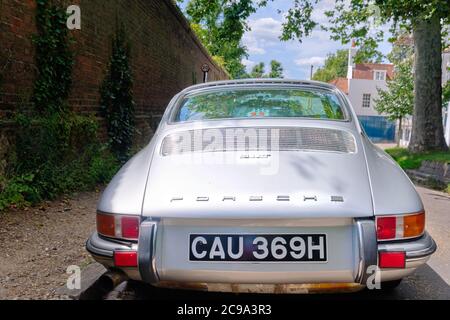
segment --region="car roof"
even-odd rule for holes
[[[270,84],[283,86],[284,85],[289,86],[296,85],[317,87],[325,89],[334,90],[337,88],[334,85],[327,83],[317,81],[303,80],[283,79],[261,78],[254,79],[244,79],[226,80],[209,82],[195,85],[185,88],[181,93],[185,94],[197,90],[224,86],[242,86],[263,84],[270,85]]]

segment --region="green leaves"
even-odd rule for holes
[[[65,10],[47,0],[37,0],[36,20],[38,33],[33,39],[36,49],[36,54],[37,78],[34,86],[33,101],[37,110],[42,113],[47,113],[63,111],[66,106],[64,102],[67,98],[69,94],[72,81],[73,55],[69,47],[69,43],[68,30],[66,26],[66,21],[67,15]]]
[[[186,13],[191,22],[191,26],[201,40],[212,56],[219,57],[224,61],[224,66],[233,78],[238,78],[243,76],[245,69],[241,62],[242,58],[247,56],[246,48],[241,43],[242,36],[248,29],[247,20],[251,13],[255,12],[260,3],[250,0],[190,0],[186,9]]]
[[[239,78],[283,78],[283,68],[281,63],[276,60],[271,60],[270,65],[271,68],[269,73],[265,74],[265,66],[264,62],[261,62],[255,65],[250,73],[251,74],[244,74]]]
[[[407,46],[396,45],[389,56],[391,61],[395,63],[395,75],[393,79],[387,80],[387,89],[385,90],[378,89],[379,98],[376,101],[376,110],[380,113],[385,113],[391,121],[401,119],[408,115],[412,114],[414,106],[414,89],[413,66],[413,53],[411,48]]]
[[[271,68],[271,70],[269,74],[268,75],[269,78],[283,78],[283,68],[280,62],[276,61],[277,60],[273,60],[270,62]]]
[[[313,80],[321,81],[324,82],[328,82],[336,78],[340,77],[344,77],[347,75],[348,59],[348,50],[338,50],[337,52],[332,54],[328,54],[327,58],[326,58],[324,66],[320,68],[315,72],[313,76]]]
[[[124,27],[120,26],[112,44],[112,54],[108,73],[103,83],[101,90],[101,107],[102,113],[106,120],[111,150],[119,161],[124,162],[128,159],[130,150],[132,145],[135,128],[134,117],[134,112],[135,104],[133,100],[131,67],[129,62],[130,48],[126,40]]]

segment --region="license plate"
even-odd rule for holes
[[[189,261],[234,262],[327,262],[327,239],[325,234],[189,234]]]

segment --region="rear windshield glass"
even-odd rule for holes
[[[332,92],[310,89],[283,89],[255,88],[253,89],[238,89],[216,90],[193,94],[186,96],[179,106],[174,119],[175,122],[180,122],[198,120],[244,118],[276,118],[280,117],[297,118],[306,118],[329,119],[340,120],[345,119],[343,109],[337,96]]]

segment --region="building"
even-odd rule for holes
[[[357,63],[354,62],[354,58],[357,52],[357,48],[353,45],[349,50],[347,78],[342,77],[332,80],[331,83],[337,86],[343,92],[347,95],[360,121],[369,137],[375,142],[393,142],[395,139],[395,123],[388,120],[385,116],[378,113],[375,108],[375,101],[378,97],[378,89],[386,89],[386,81],[393,78],[394,68],[393,64]]]

